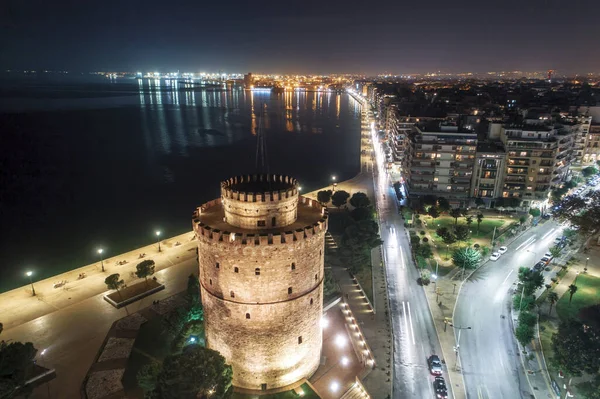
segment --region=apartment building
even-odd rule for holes
[[[407,182],[410,199],[417,199],[422,196],[429,195],[444,196],[454,207],[465,207],[470,204],[471,182],[477,147],[477,134],[470,130],[462,128],[455,122],[446,121],[441,122],[434,120],[416,124],[410,138],[405,177]]]
[[[484,202],[486,208],[494,207],[496,198],[501,197],[504,181],[504,175],[506,168],[506,155],[503,144],[497,141],[478,142],[471,184],[471,192],[470,196],[473,198],[481,198]]]
[[[596,162],[600,160],[600,123],[596,124],[591,124],[588,131],[584,137],[584,144],[582,160],[583,164],[591,164]]]

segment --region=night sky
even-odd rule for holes
[[[557,69],[560,73],[600,72],[600,22],[600,0],[492,0],[467,1],[429,0],[359,1],[353,0],[283,1],[129,0],[72,0],[4,0],[0,6],[0,69],[36,69],[157,71],[228,72],[283,73],[422,73],[440,70],[444,72]]]

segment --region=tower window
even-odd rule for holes
[[[295,270],[296,268],[296,267],[295,263],[292,263],[291,266],[291,270]]]
[[[250,313],[246,313],[245,317],[247,318],[245,319],[250,319]]]
[[[238,267],[234,267],[234,273],[239,273],[239,268]]]
[[[303,342],[302,337],[303,336],[299,336],[298,339],[298,344],[302,344],[302,340]]]
[[[209,279],[209,285],[212,285],[212,279]]]
[[[266,221],[264,220],[258,220],[257,222],[257,226],[260,227],[265,227],[266,225]]]
[[[273,227],[276,226],[276,217],[272,217],[272,221],[271,219],[272,225]]]
[[[291,286],[290,288],[289,286],[288,290],[288,294],[292,294],[292,290],[293,291]]]
[[[220,267],[219,261],[218,263],[217,261],[215,265],[216,269],[219,269]]]
[[[319,280],[318,279],[318,274],[315,274],[315,281]]]
[[[233,298],[235,298],[235,294],[234,291],[230,291],[230,296]]]
[[[255,268],[255,275],[258,276],[260,275],[260,268]]]
[[[310,305],[313,305],[314,301],[312,297],[310,300]]]

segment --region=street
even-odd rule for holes
[[[454,325],[473,328],[462,332],[459,345],[460,363],[464,377],[467,398],[531,398],[533,391],[523,369],[516,340],[514,336],[510,314],[511,298],[518,276],[518,267],[532,267],[553,244],[554,238],[562,231],[562,227],[553,221],[549,221],[544,224],[533,228],[525,233],[508,246],[508,251],[495,262],[489,261],[469,277],[463,286],[454,313]],[[544,272],[546,281],[549,282],[551,272]]]
[[[436,354],[442,357],[440,344],[423,288],[417,282],[419,274],[411,258],[410,244],[403,220],[398,212],[397,201],[389,179],[384,169],[382,155],[376,146],[375,150],[378,173],[374,177],[375,192],[381,228],[380,234],[383,241],[383,253],[387,274],[388,290],[393,331],[394,346],[393,361],[394,365],[393,386],[393,398],[435,398],[433,387],[433,376],[429,373],[427,360],[430,355]],[[449,388],[449,397],[452,397],[448,376],[445,372],[443,375]],[[373,135],[377,134],[370,128]]]

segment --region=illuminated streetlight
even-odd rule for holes
[[[299,192],[302,191],[302,187],[300,186],[298,186],[298,190]]]
[[[27,271],[26,274],[26,276],[28,276],[30,280],[30,282],[32,289],[32,296],[36,296],[36,293],[33,284],[32,280],[32,276],[33,272],[31,271]]]
[[[332,184],[332,191],[334,191],[334,193],[337,185],[336,178],[336,176],[334,175],[332,175],[331,179],[333,183]]]
[[[346,345],[346,341],[345,337],[341,334],[338,334],[335,339],[335,344],[339,347],[341,348],[345,346]]]
[[[333,392],[337,392],[339,389],[339,383],[337,381],[333,381],[330,385],[330,390]]]
[[[101,269],[103,273],[105,271],[103,263],[103,250],[104,249],[100,248],[96,250],[99,255],[101,260]]]
[[[155,233],[157,237],[158,251],[159,252],[161,252],[160,238],[161,232],[162,231],[157,230]]]
[[[340,362],[343,366],[347,366],[349,363],[349,359],[345,356],[341,358]]]
[[[329,326],[329,321],[326,317],[322,317],[321,320],[321,326],[324,330],[325,329]]]

